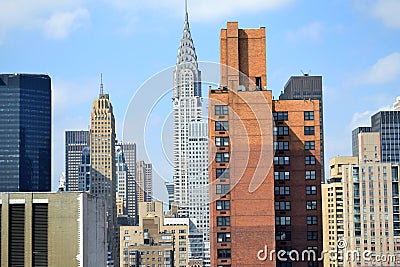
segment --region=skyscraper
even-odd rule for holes
[[[117,266],[119,264],[118,244],[116,221],[116,185],[115,154],[115,140],[116,136],[115,129],[115,122],[112,105],[109,99],[109,95],[103,93],[103,85],[101,82],[99,97],[94,100],[91,113],[90,132],[90,193],[98,197],[104,198],[106,202],[107,218],[107,240],[110,257],[109,265]]]
[[[151,202],[152,200],[152,164],[150,163],[145,163],[144,161],[140,160],[138,162],[137,160],[136,175],[136,182],[137,198],[137,202]]]
[[[84,148],[89,146],[89,131],[79,130],[81,131],[65,131],[65,165],[66,191],[78,191],[79,189],[78,183],[79,177],[79,171],[78,167],[82,162],[82,152]]]
[[[178,51],[177,62],[174,74],[173,107],[174,127],[174,154],[173,158],[174,170],[173,182],[174,180],[174,196],[175,202],[179,207],[179,215],[183,217],[188,217],[189,198],[188,191],[189,184],[188,169],[188,136],[189,132],[188,127],[189,122],[201,120],[202,114],[201,82],[201,73],[198,68],[197,57],[190,31],[187,11],[186,9],[183,34]]]
[[[209,211],[208,172],[208,131],[207,122],[204,121],[200,122],[190,122],[188,125],[189,134],[188,143],[188,166],[189,174],[188,172],[189,190],[189,217],[197,219],[198,229],[202,231],[204,235],[204,241],[209,241]]]
[[[40,191],[42,192],[51,190],[51,81],[49,75],[21,74],[0,74],[0,166],[0,191],[5,192],[19,192]]]
[[[123,152],[124,161],[126,165],[127,169],[126,194],[126,210],[127,214],[131,219],[132,217],[136,223],[137,217],[137,197],[136,174],[136,144],[129,142],[122,142],[117,144],[120,146]]]

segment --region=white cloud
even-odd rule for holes
[[[351,131],[352,130],[358,127],[366,126],[370,126],[371,124],[371,116],[375,114],[380,111],[387,111],[392,110],[392,106],[391,105],[387,105],[387,106],[380,107],[378,110],[374,111],[368,111],[358,112],[354,113],[350,124],[348,127]]]
[[[321,40],[324,27],[321,22],[314,22],[312,23],[304,26],[294,31],[290,31],[287,35],[288,39],[293,42],[300,41],[310,40],[316,42],[314,41],[319,41]]]
[[[89,20],[90,16],[88,10],[83,8],[78,8],[72,12],[58,12],[53,14],[50,19],[47,20],[44,24],[44,32],[46,36],[52,39],[63,39],[67,37],[71,32],[87,24]]]
[[[296,0],[249,0],[245,1],[241,0],[219,0],[217,1],[207,0],[201,1],[188,1],[188,7],[191,19],[194,21],[205,21],[217,19],[223,17],[246,13],[257,12],[279,8],[288,5]],[[182,16],[184,11],[184,2],[181,0],[172,0],[168,1],[162,0],[148,0],[138,5],[137,2],[129,0],[106,0],[114,7],[122,11],[137,14],[139,13],[140,9],[152,9],[163,10],[163,13],[168,14],[172,14],[175,16]]]
[[[375,17],[383,21],[384,24],[389,27],[396,28],[400,28],[400,1],[398,0],[377,0],[371,5],[370,6],[370,13]]]
[[[378,60],[375,64],[365,71],[358,76],[355,82],[359,84],[382,84],[392,82],[400,76],[400,52],[395,52]]]
[[[12,31],[41,30],[41,31],[45,30],[49,23],[53,20],[53,24],[58,21],[59,25],[62,22],[54,16],[58,14],[65,18],[67,13],[73,13],[80,9],[86,0],[37,0],[33,1],[29,0],[14,0],[10,1],[4,0],[0,2],[0,9],[2,13],[0,17],[0,42],[6,37],[6,34]]]

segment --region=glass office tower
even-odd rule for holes
[[[25,74],[0,74],[0,192],[26,192],[33,191],[42,192],[51,190],[51,78],[47,75]]]

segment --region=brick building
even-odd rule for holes
[[[222,29],[220,41],[221,65],[221,86],[218,90],[210,88],[209,103],[209,137],[215,144],[210,146],[211,163],[209,168],[211,204],[210,211],[211,266],[293,266],[318,266],[318,263],[305,261],[293,263],[286,261],[278,262],[274,253],[272,258],[269,257],[272,250],[322,250],[321,181],[321,139],[320,100],[297,100],[291,99],[273,100],[271,91],[266,89],[266,28],[252,29],[238,29],[238,22],[228,22],[227,29]],[[266,258],[261,257],[267,254]]]

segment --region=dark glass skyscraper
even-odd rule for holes
[[[381,161],[385,163],[399,163],[400,161],[400,111],[380,111],[371,117],[372,132],[380,132],[381,157]]]
[[[42,192],[51,190],[51,78],[47,75],[23,74],[0,74],[0,191],[5,192],[24,192],[35,191]]]

